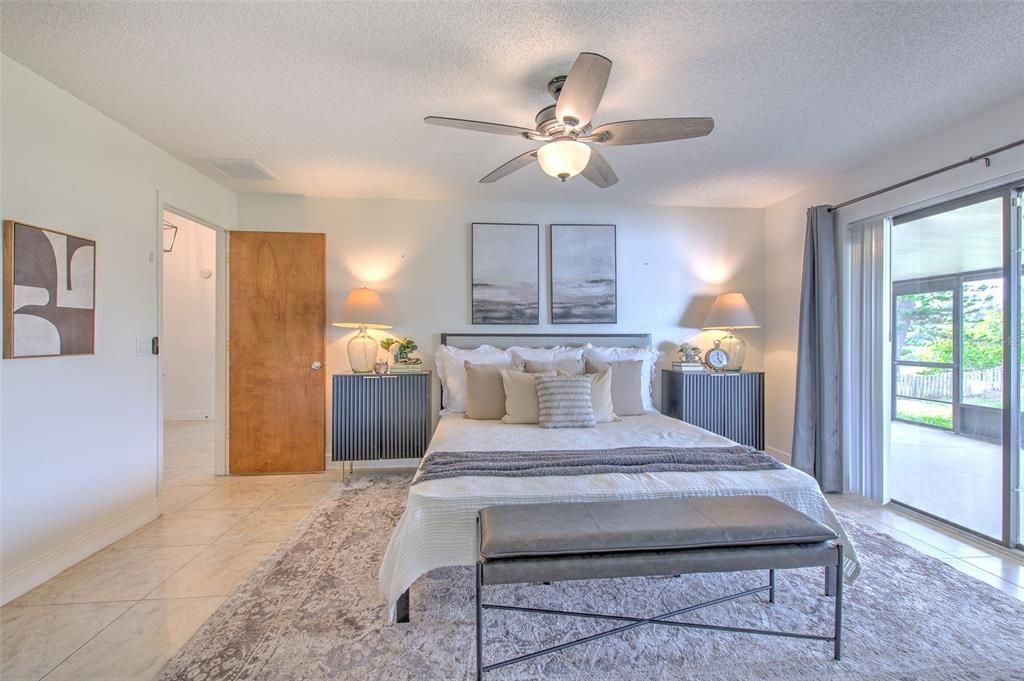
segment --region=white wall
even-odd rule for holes
[[[390,333],[414,337],[428,366],[441,332],[521,332],[528,333],[649,332],[662,352],[696,336],[707,344],[709,335],[698,329],[716,294],[728,290],[745,292],[757,314],[763,313],[763,212],[759,209],[705,208],[662,208],[615,205],[329,199],[241,195],[238,204],[239,229],[312,231],[327,233],[328,320],[332,320],[351,287],[365,284],[392,296],[403,318]],[[471,326],[470,322],[470,224],[475,221],[540,223],[541,227],[541,320],[548,319],[547,260],[547,225],[553,223],[616,223],[618,254],[618,325]],[[329,326],[326,364],[329,372],[348,370],[346,343],[353,333]],[[742,332],[749,343],[747,367],[756,370],[762,367],[760,330]],[[372,332],[379,338],[389,332]]]
[[[160,349],[163,367],[163,407],[165,420],[201,420],[214,418],[215,341],[217,261],[216,256],[216,231],[168,211],[164,219],[178,227],[171,253],[163,253],[163,324]],[[202,276],[203,271],[210,273],[208,279]]]
[[[97,241],[96,322],[96,354],[91,356],[4,360],[2,376],[2,486],[0,548],[0,597],[5,602],[154,518],[158,513],[158,464],[157,361],[152,355],[136,356],[136,339],[157,335],[156,259],[159,255],[160,199],[225,227],[235,225],[235,195],[5,56],[0,67],[2,82],[2,171],[3,217],[63,230]]]
[[[767,442],[769,447],[789,453],[792,441],[799,306],[806,210],[809,206],[838,203],[1000,146],[1024,137],[1024,96],[1011,99],[960,121],[938,132],[910,142],[870,163],[845,172],[765,209],[765,362],[767,393]],[[866,218],[901,211],[911,205],[936,199],[972,186],[997,182],[997,178],[1012,178],[1024,171],[1024,149],[1018,148],[992,157],[990,167],[977,162],[839,210],[835,219],[838,228]],[[847,348],[846,352],[857,352],[858,348]]]

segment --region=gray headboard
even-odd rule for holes
[[[441,344],[464,349],[471,349],[486,344],[503,349],[514,346],[535,347],[580,346],[589,343],[596,346],[609,347],[647,347],[651,345],[651,334],[527,334],[475,333],[441,333]]]

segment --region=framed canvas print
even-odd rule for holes
[[[472,223],[472,324],[539,325],[539,224]]]
[[[13,221],[3,221],[4,269],[4,358],[14,358],[93,354],[95,350],[95,270],[96,245],[94,241]]]
[[[551,224],[550,230],[551,322],[558,324],[600,324],[617,322],[616,225]]]

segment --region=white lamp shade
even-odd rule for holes
[[[392,328],[392,324],[386,322],[392,321],[394,314],[390,307],[375,290],[364,287],[359,287],[351,290],[341,307],[340,316],[341,321],[335,322],[333,326],[354,328],[387,329]]]
[[[582,172],[590,162],[591,148],[584,143],[569,139],[563,139],[548,143],[539,148],[537,152],[537,159],[544,172],[553,177],[564,179],[575,176]]]
[[[742,293],[725,293],[717,297],[704,323],[703,329],[716,329],[759,328],[759,325],[748,302]]]

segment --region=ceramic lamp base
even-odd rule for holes
[[[739,338],[730,330],[728,334],[720,342],[720,347],[728,354],[729,360],[725,368],[726,371],[740,371],[744,362],[746,350],[746,344],[743,340]]]
[[[348,344],[348,352],[351,370],[355,373],[369,373],[373,372],[377,354],[377,344],[375,340],[367,334],[365,327],[361,327],[358,334],[351,339]]]

